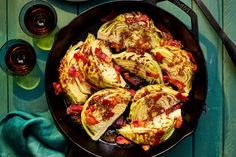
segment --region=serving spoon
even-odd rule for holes
[[[208,20],[209,22],[216,32],[221,39],[231,59],[235,66],[236,66],[236,46],[233,42],[226,34],[219,25],[213,16],[205,5],[202,1],[203,0],[194,0],[201,10]]]

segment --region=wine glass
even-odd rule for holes
[[[10,75],[14,76],[14,79],[16,79],[16,83],[21,87],[27,90],[30,90],[34,88],[38,85],[40,81],[40,77],[35,67],[36,63],[36,54],[34,49],[29,43],[24,40],[20,39],[13,39],[8,41],[1,47],[0,52],[0,65],[3,71]]]
[[[57,15],[55,10],[48,2],[40,0],[32,0],[24,5],[20,12],[19,17],[19,22],[22,29],[26,34],[32,37],[34,42],[36,46],[43,50],[47,50],[46,51],[50,50],[53,44],[55,34],[58,30],[57,25]]]

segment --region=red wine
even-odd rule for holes
[[[57,18],[55,10],[48,4],[38,3],[32,2],[32,4],[26,4],[25,8],[22,9],[21,14],[24,14],[19,16],[23,16],[20,22],[21,22],[22,28],[27,34],[32,36],[43,37],[48,35],[55,29],[57,22]],[[23,21],[23,25],[22,23]]]
[[[11,74],[18,75],[25,75],[29,73],[34,67],[36,63],[36,56],[35,51],[31,45],[25,41],[21,40],[17,40],[15,39],[9,41],[2,47],[1,52],[1,58],[4,58],[4,61],[1,60],[1,66],[3,70]]]

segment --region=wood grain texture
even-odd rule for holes
[[[235,148],[236,142],[235,134],[236,130],[236,115],[235,117],[236,109],[236,105],[235,93],[236,85],[236,69],[227,53],[227,52],[224,48],[224,57],[223,55],[224,60],[223,61],[224,65],[223,69],[224,77],[223,81],[224,93],[224,139],[223,156],[226,157],[230,157],[235,156],[236,152]],[[223,23],[223,27],[228,36],[232,39],[235,44],[236,42],[236,32],[235,28],[236,16],[236,1],[234,0],[224,0],[223,5],[224,3],[223,14],[224,19]]]
[[[4,115],[8,112],[8,108],[7,89],[7,82],[8,80],[7,75],[0,67],[0,90],[1,88],[0,97],[0,101],[1,99],[0,106],[0,119],[2,119]],[[7,32],[6,21],[7,23],[6,12],[6,2],[5,0],[1,0],[0,3],[0,20],[1,18],[0,27],[0,47],[2,47],[5,43],[7,39],[6,36]]]
[[[221,156],[222,152],[222,145],[223,114],[223,109],[222,81],[223,77],[222,68],[222,45],[220,40],[204,16],[195,3],[193,3],[194,11],[197,13],[199,22],[199,29],[200,35],[199,33],[200,44],[202,49],[204,53],[207,64],[208,72],[208,94],[206,104],[206,112],[203,113],[199,121],[199,125],[196,132],[194,136],[194,156],[199,157],[216,157]],[[213,1],[209,0],[203,1],[220,25],[222,24],[222,1],[220,0]]]

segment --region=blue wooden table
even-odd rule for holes
[[[235,146],[236,144],[236,139],[234,135],[236,131],[236,95],[234,91],[236,88],[236,69],[232,63],[222,43],[198,7],[193,0],[181,0],[195,11],[198,17],[199,27],[199,37],[200,45],[202,49],[207,63],[208,77],[208,94],[206,102],[206,111],[202,113],[197,130],[194,134],[186,138],[171,150],[160,156],[167,157],[175,156],[188,157],[221,157],[219,156],[230,157],[235,156],[236,152]],[[1,120],[8,112],[16,110],[21,110],[33,113],[39,113],[48,119],[52,120],[45,97],[44,88],[44,73],[46,60],[49,52],[41,50],[35,47],[37,55],[37,67],[40,73],[41,79],[39,84],[35,89],[29,90],[24,90],[17,85],[14,78],[6,74],[0,69],[0,116]],[[21,30],[18,19],[19,13],[24,4],[29,0],[0,0],[0,46],[10,39],[23,39],[34,45],[32,38],[28,36]],[[236,0],[204,0],[204,2],[219,23],[232,40],[236,43],[236,31],[235,27],[236,21]],[[57,25],[59,29],[66,25],[81,12],[94,5],[104,2],[106,0],[96,0],[80,3],[71,3],[60,0],[48,0],[57,11],[58,21]],[[174,5],[167,2],[161,2],[156,5],[162,8],[176,16],[179,19],[189,28],[191,28],[189,17]]]

